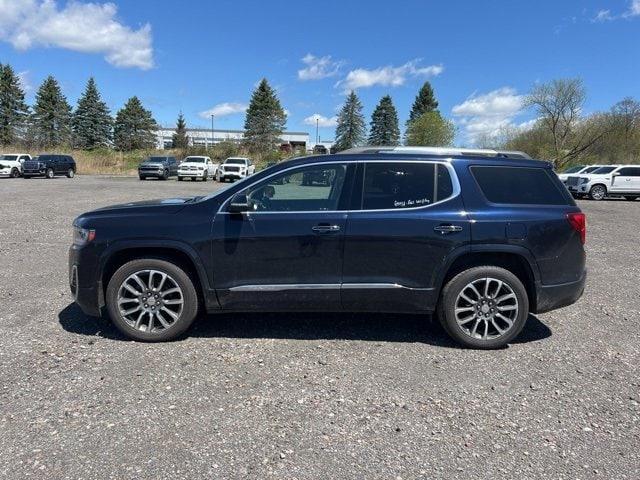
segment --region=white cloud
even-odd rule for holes
[[[318,57],[310,53],[301,59],[306,66],[305,68],[298,70],[298,78],[301,80],[318,80],[336,75],[344,62],[340,61],[334,61],[330,55]]]
[[[103,54],[108,63],[118,67],[134,67],[142,69],[150,69],[154,66],[151,29],[150,25],[146,24],[135,30],[121,23],[117,18],[117,6],[112,3],[83,3],[72,1],[60,8],[55,0],[0,0],[0,40],[11,43],[17,50],[26,50],[37,47],[56,47],[86,53],[96,53]]]
[[[593,19],[592,21],[595,22],[603,22],[613,20],[614,18],[611,14],[611,10],[605,9],[607,10],[599,10],[596,15]]]
[[[232,103],[227,102],[218,104],[211,108],[205,111],[199,113],[200,118],[209,118],[212,114],[216,117],[220,117],[227,116],[240,113],[244,113],[247,109],[248,105],[241,103]]]
[[[462,127],[467,139],[473,141],[482,136],[496,136],[502,128],[514,126],[513,119],[522,112],[524,96],[517,94],[516,90],[510,87],[504,87],[481,95],[473,94],[463,102],[454,106],[451,111],[456,118],[456,122]]]
[[[21,86],[24,91],[24,92],[28,93],[32,91],[33,87],[30,76],[30,73],[27,69],[26,71],[22,71],[17,73],[18,78]]]
[[[620,14],[612,14],[609,9],[602,9],[597,12],[595,16],[592,20],[593,23],[600,22],[611,21],[621,19],[627,19],[640,16],[640,0],[631,0],[627,9],[627,10]]]
[[[335,116],[328,118],[320,114],[316,113],[304,119],[303,122],[304,124],[312,126],[316,126],[316,121],[319,127],[335,127],[337,124],[337,116]]]
[[[629,17],[632,16],[640,16],[640,0],[632,0],[628,10],[625,15]]]
[[[418,77],[432,77],[440,75],[445,68],[441,65],[433,65],[422,67],[418,67],[419,59],[415,59],[400,66],[396,67],[390,65],[370,70],[361,68],[350,71],[344,79],[336,83],[336,87],[341,87],[344,91],[348,91],[359,88],[366,88],[378,85],[395,87],[403,85],[409,76]]]

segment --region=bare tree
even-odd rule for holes
[[[586,98],[585,87],[580,79],[560,79],[535,86],[525,100],[525,105],[535,109],[541,126],[545,129],[550,136],[551,143],[549,152],[556,167],[560,168],[586,154],[600,141],[607,131],[603,126],[602,122],[592,122],[583,120],[581,114]]]

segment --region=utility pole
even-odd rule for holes
[[[319,142],[319,118],[316,118],[316,146]]]
[[[214,138],[215,138],[214,133],[214,114],[211,114],[211,130],[212,144],[212,148],[213,148],[215,143]]]

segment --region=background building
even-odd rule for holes
[[[244,130],[222,130],[216,129],[212,135],[212,129],[200,128],[188,128],[187,133],[189,140],[189,144],[193,146],[206,146],[223,142],[229,141],[238,143],[242,141],[244,134]],[[288,145],[293,149],[306,149],[309,144],[309,134],[306,132],[284,132],[281,138],[283,145]],[[157,145],[159,149],[172,148],[172,139],[175,132],[175,127],[161,127],[157,132]]]

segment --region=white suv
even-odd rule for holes
[[[210,157],[202,156],[187,156],[178,167],[178,181],[182,181],[184,178],[197,179],[201,179],[205,181],[209,178],[215,178],[218,168],[218,164],[213,162]]]
[[[588,175],[580,175],[576,177],[570,176],[567,181],[567,187],[574,196],[583,196],[587,195],[594,200],[601,200],[610,195],[615,195],[622,196],[628,200],[634,200],[640,197],[640,165],[609,165],[600,168]]]
[[[218,168],[217,179],[220,182],[230,179],[232,180],[241,179],[253,174],[255,171],[255,166],[249,158],[243,157],[231,157],[226,159],[222,165]]]
[[[17,178],[22,174],[23,168],[23,163],[28,160],[32,160],[30,154],[14,153],[9,154],[4,154],[0,155],[0,176],[4,176],[6,175],[12,178]]]

